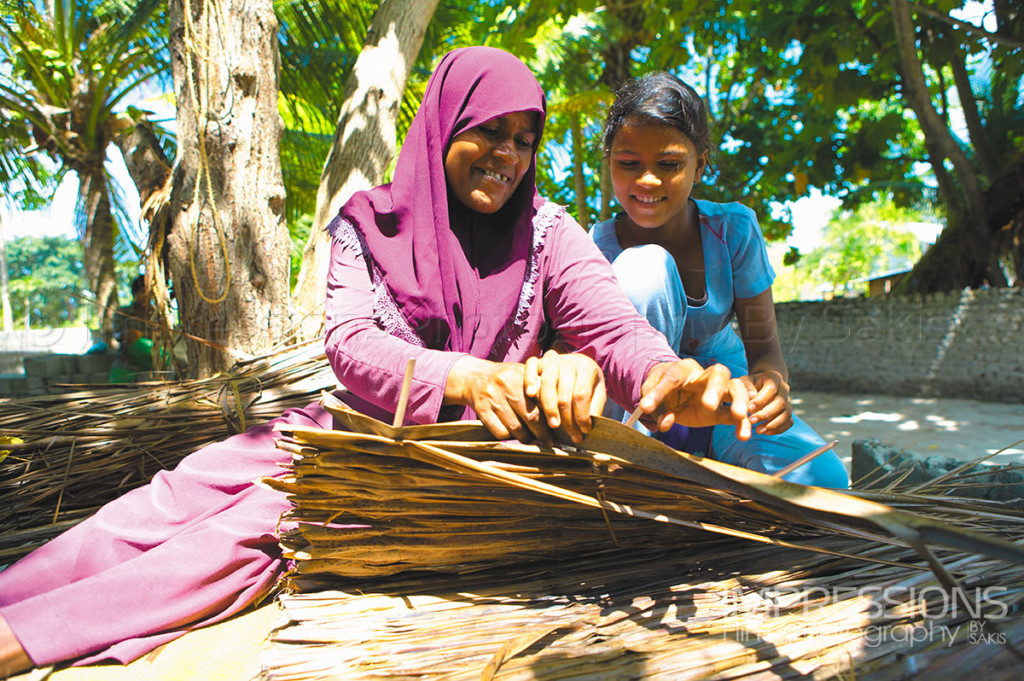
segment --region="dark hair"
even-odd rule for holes
[[[132,296],[134,297],[144,292],[145,292],[145,276],[140,274],[132,280],[130,288]]]
[[[670,73],[659,71],[626,82],[616,93],[616,99],[609,111],[604,127],[603,139],[605,155],[609,153],[615,136],[620,128],[631,118],[638,118],[645,122],[667,125],[676,128],[694,143],[698,153],[710,152],[711,138],[707,110],[702,99],[693,88]]]

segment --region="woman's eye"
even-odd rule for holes
[[[521,138],[516,139],[516,144],[519,148],[526,149],[532,149],[533,143],[529,140]]]
[[[492,137],[498,134],[498,129],[494,127],[485,126],[482,125],[478,127],[483,133],[489,137]]]

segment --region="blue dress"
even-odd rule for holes
[[[592,239],[612,265],[620,284],[643,316],[664,335],[681,356],[694,358],[705,367],[717,362],[726,365],[734,376],[747,375],[748,367],[742,340],[733,325],[735,298],[751,298],[767,290],[775,279],[755,213],[749,208],[738,203],[723,204],[692,199],[698,208],[705,268],[705,297],[699,300],[686,296],[674,258],[661,246],[650,244],[623,249],[619,243],[614,226],[614,218],[595,225],[591,231]],[[762,435],[755,432],[748,442],[738,440],[733,426],[713,427],[709,453],[717,460],[768,473],[779,471],[793,461],[825,444],[824,439],[794,414],[794,424],[780,435]],[[828,451],[785,477],[789,481],[843,489],[849,486],[849,477],[839,457]],[[623,412],[609,414],[621,418]]]

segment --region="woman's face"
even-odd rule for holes
[[[533,112],[515,112],[494,119],[460,133],[452,139],[445,158],[445,174],[450,191],[467,207],[478,212],[488,214],[496,212],[511,198],[531,164],[537,135],[537,114]]]
[[[615,134],[609,152],[609,162],[614,193],[622,208],[638,227],[657,228],[666,224],[685,211],[693,185],[699,178],[706,164],[707,153],[698,153],[695,144],[677,128],[667,125],[646,123],[627,120]]]

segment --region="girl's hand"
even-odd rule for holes
[[[749,396],[748,387],[741,379],[731,379],[729,370],[725,366],[717,364],[705,369],[693,359],[683,359],[678,361],[659,363],[651,369],[642,387],[641,410],[660,432],[668,431],[674,423],[697,427],[721,424],[735,424],[740,440],[748,440],[751,435],[751,424],[747,417]]]
[[[483,360],[467,355],[457,360],[450,370],[445,390],[445,404],[463,404],[472,408],[480,420],[497,439],[507,439],[511,437],[527,443],[535,438],[545,442],[550,441],[550,435],[541,411],[535,400],[525,395],[525,368],[523,364],[510,362],[500,363]]]
[[[779,371],[762,371],[745,378],[749,381],[752,396],[749,403],[750,422],[756,425],[756,429],[759,434],[775,435],[784,432],[793,425],[792,408],[789,393],[789,387]]]
[[[594,360],[579,353],[562,354],[550,349],[541,358],[531,357],[525,363],[524,389],[527,396],[538,403],[548,426],[553,430],[562,425],[574,443],[579,443],[593,428],[592,416],[601,414],[606,402],[606,389],[603,373]]]

